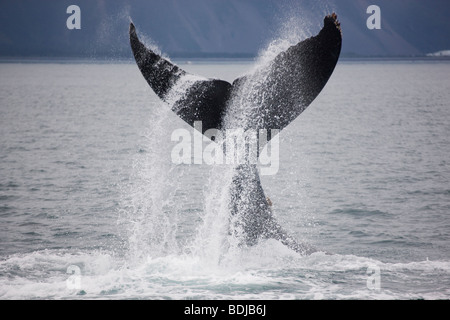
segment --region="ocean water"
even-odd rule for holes
[[[225,166],[172,164],[171,151],[176,143],[170,139],[173,131],[180,128],[193,130],[174,115],[151,91],[134,63],[38,62],[0,63],[0,299],[450,299],[450,63],[443,61],[341,61],[324,90],[304,113],[280,133],[280,151],[277,174],[261,176],[263,188],[273,203],[273,211],[280,223],[300,240],[321,250],[308,256],[299,255],[273,240],[265,241],[253,247],[226,247],[226,199],[221,197]],[[179,66],[193,73],[230,81],[252,69],[254,62],[221,61],[181,62]]]

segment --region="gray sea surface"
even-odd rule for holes
[[[168,109],[150,89],[134,63],[56,62],[0,62],[0,299],[450,299],[450,61],[409,61],[341,61],[323,91],[305,112],[280,133],[280,151],[277,174],[261,176],[264,190],[273,203],[273,211],[280,223],[301,241],[316,246],[320,251],[307,256],[297,254],[276,241],[263,241],[254,247],[229,249],[224,245],[223,208],[227,206],[220,190],[223,166],[197,165],[176,165],[170,160],[175,143],[170,136],[177,129],[193,130]],[[181,67],[192,73],[231,81],[252,69],[253,61],[178,61]]]

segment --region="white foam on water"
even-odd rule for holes
[[[223,260],[221,264],[207,264],[202,257],[190,254],[170,254],[158,257],[148,257],[137,264],[104,252],[72,252],[53,250],[47,250],[9,256],[0,262],[0,299],[195,299],[387,299],[447,299],[450,295],[448,287],[450,280],[450,261],[421,261],[405,263],[385,263],[372,259],[350,255],[328,255],[320,252],[304,257],[300,256],[274,241],[268,241],[251,248],[234,252],[235,256]],[[367,287],[368,267],[374,265],[380,266],[380,290],[374,290]],[[70,266],[80,267],[78,286],[69,285],[72,275],[68,273]]]

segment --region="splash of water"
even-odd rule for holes
[[[218,265],[223,261],[236,254],[240,247],[242,230],[239,231],[239,217],[230,215],[230,189],[236,168],[230,165],[211,167],[208,181],[204,187],[203,209],[198,218],[195,235],[189,243],[179,244],[176,224],[181,220],[179,216],[183,204],[174,198],[181,183],[175,174],[180,174],[180,170],[174,168],[167,156],[171,154],[162,136],[167,136],[166,124],[171,111],[159,111],[159,121],[153,121],[149,130],[146,149],[150,152],[145,153],[137,162],[134,169],[133,186],[122,219],[128,226],[129,248],[131,256],[138,259],[183,253],[200,259],[210,265]],[[298,18],[298,15],[292,15],[282,26],[277,37],[270,42],[265,49],[261,51],[253,69],[246,77],[238,92],[230,100],[224,122],[224,128],[246,128],[248,123],[258,121],[259,109],[268,93],[264,85],[270,75],[270,62],[279,54],[310,35],[310,24],[307,20]],[[177,83],[178,93],[198,78],[183,77]],[[160,109],[169,110],[169,108],[157,108]],[[151,42],[150,47],[155,48]]]
[[[124,227],[128,241],[128,255],[130,260],[144,260],[149,256],[159,256],[179,251],[176,239],[176,232],[180,208],[180,204],[174,200],[176,194],[180,187],[180,182],[176,175],[183,175],[183,168],[179,168],[178,172],[174,174],[174,169],[166,155],[170,153],[164,128],[170,114],[167,109],[154,105],[155,114],[145,135],[145,146],[141,148],[134,162],[132,175],[130,179],[130,184],[127,189],[127,196],[122,200],[123,204],[121,209],[118,223]]]

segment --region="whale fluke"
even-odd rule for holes
[[[265,80],[263,89],[256,94],[252,92],[252,104],[257,108],[258,116],[250,118],[247,126],[256,129],[275,129],[282,130],[300,115],[320,93],[326,84],[334,70],[340,54],[342,43],[342,37],[340,25],[335,14],[324,17],[324,26],[318,34],[290,47],[276,56],[260,73],[264,75]],[[253,82],[254,78],[253,74],[234,80],[233,85],[233,91],[239,90],[240,86],[245,86],[247,81]]]
[[[250,121],[245,129],[283,129],[307,108],[322,90],[333,72],[339,57],[342,41],[340,25],[335,14],[324,17],[324,26],[317,36],[306,39],[278,54],[269,66],[267,81],[264,85],[264,95],[259,102],[259,114]],[[129,31],[131,47],[137,64],[142,74],[156,94],[164,101],[171,103],[172,110],[182,119],[193,127],[195,121],[202,121],[203,125],[202,129],[203,133],[209,129],[222,129],[228,100],[252,77],[245,76],[237,79],[231,84],[226,81],[215,79],[203,79],[197,76],[191,75],[145,46],[138,38],[135,26],[131,22]],[[187,89],[181,85],[177,89],[177,83],[183,77],[190,79],[191,84]],[[181,91],[171,93],[176,89]]]
[[[202,121],[202,133],[209,129],[221,129],[223,117],[232,86],[229,82],[215,79],[207,79],[189,74],[168,60],[155,53],[144,45],[137,37],[135,26],[131,22],[129,31],[130,35],[130,43],[137,64],[142,74],[152,89],[162,100],[171,104],[171,108],[179,117],[192,126],[194,126],[194,121]],[[185,81],[190,85],[186,88],[181,85],[179,89],[175,86],[182,77],[186,77]]]

